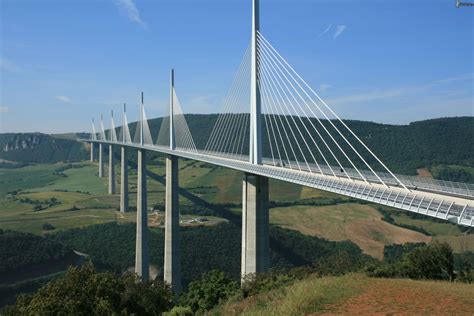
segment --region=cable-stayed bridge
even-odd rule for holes
[[[201,132],[189,128],[175,89],[173,71],[171,71],[170,102],[167,115],[162,119],[159,131],[150,130],[142,96],[140,107],[140,117],[131,133],[124,105],[121,126],[116,128],[112,112],[110,128],[106,130],[102,115],[98,133],[93,120],[91,138],[86,141],[91,143],[91,161],[94,156],[94,144],[99,144],[99,177],[104,176],[103,145],[121,147],[121,211],[128,211],[128,195],[127,150],[138,150],[137,227],[136,272],[144,278],[148,277],[146,177],[146,152],[151,151],[166,154],[165,280],[170,283],[176,292],[180,292],[179,245],[178,169],[177,164],[178,157],[201,161],[237,170],[244,172],[243,185],[242,238],[242,276],[265,271],[269,267],[268,242],[268,178],[277,179],[433,217],[470,227],[474,226],[474,185],[399,175],[395,174],[333,110],[310,86],[259,31],[259,9],[258,0],[253,1],[252,36],[218,117],[205,145],[196,145],[193,135]],[[115,194],[115,172],[113,155],[109,155],[109,194]]]

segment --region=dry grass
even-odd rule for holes
[[[474,311],[474,285],[454,283],[429,281],[399,280],[401,279],[371,279],[368,286],[364,289],[363,293],[327,307],[329,312],[323,314],[380,315],[400,314],[405,315],[421,314],[426,315],[472,315]]]
[[[381,220],[381,215],[373,206],[367,205],[348,203],[344,204],[324,206],[295,206],[284,208],[276,208],[271,210],[270,215],[270,219],[271,223],[287,228],[295,230],[307,235],[316,236],[335,241],[350,240],[355,243],[366,253],[376,258],[382,259],[384,246],[390,244],[402,244],[408,242],[429,242],[431,238],[420,233],[392,225]]]
[[[236,302],[229,302],[219,307],[209,314],[214,315],[317,315],[321,314],[368,315],[390,315],[394,314],[409,315],[446,315],[472,315],[474,308],[474,285],[443,282],[390,279],[376,279],[357,274],[352,274],[340,277],[333,277],[317,278],[313,276],[294,284]]]
[[[342,299],[347,299],[360,293],[367,281],[365,277],[350,275],[352,276],[318,278],[314,276],[286,287],[284,287],[251,297],[236,303],[229,303],[222,306],[218,309],[210,314],[219,315],[302,315],[316,311],[321,311],[325,310],[325,306],[337,302]]]
[[[432,175],[430,171],[426,168],[419,168],[421,169],[417,169],[418,176],[422,177],[431,178],[432,178]]]

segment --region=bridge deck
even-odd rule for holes
[[[368,177],[369,183],[356,176],[355,171],[349,170],[352,180],[342,176],[334,176],[328,168],[321,173],[317,172],[310,167],[312,171],[291,169],[281,166],[274,166],[266,159],[262,165],[254,165],[240,157],[229,157],[225,155],[213,155],[208,152],[194,152],[178,149],[172,150],[165,146],[153,145],[144,145],[96,140],[80,140],[88,142],[108,144],[144,149],[165,154],[169,154],[213,164],[238,170],[327,191],[375,203],[425,215],[449,221],[465,226],[474,227],[474,189],[468,185],[460,184],[444,181],[428,181],[414,177],[402,176],[402,182],[410,189],[409,191],[399,186],[392,180],[388,176],[384,177],[389,187],[377,182],[376,179]]]

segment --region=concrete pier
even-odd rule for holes
[[[242,283],[248,274],[254,274],[267,271],[269,267],[269,212],[268,205],[269,199],[268,178],[266,177],[246,173],[243,178],[243,194],[242,217],[242,247],[241,270]]]
[[[94,160],[94,144],[92,141],[90,144],[90,161],[93,162]]]
[[[180,253],[179,230],[179,221],[178,176],[178,157],[170,155],[166,159],[166,202],[165,235],[164,269],[164,281],[171,285],[172,290],[177,296],[182,292],[181,278]]]
[[[127,153],[127,149],[124,145],[121,148],[121,177],[120,200],[120,212],[124,213],[128,211],[129,206],[128,185],[128,166]]]
[[[100,142],[99,147],[99,176],[101,179],[104,175],[104,169],[103,152],[103,146]]]
[[[144,280],[149,280],[149,263],[148,240],[147,211],[147,197],[146,174],[146,151],[139,149],[138,152],[138,163],[137,196],[137,216],[136,239],[136,250],[135,273]]]
[[[116,193],[115,168],[115,161],[113,153],[113,146],[111,145],[109,145],[109,178],[108,193],[110,194],[114,194]]]

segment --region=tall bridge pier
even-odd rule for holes
[[[121,146],[121,174],[120,201],[120,212],[124,213],[128,211],[129,206],[128,177],[128,170],[127,149],[125,146]]]
[[[111,194],[115,194],[116,192],[115,179],[115,161],[113,153],[113,146],[111,145],[109,145],[109,169],[108,193]]]
[[[269,267],[269,210],[268,206],[269,198],[269,194],[268,177],[245,173],[243,178],[242,221],[242,243],[241,266],[241,280],[243,284],[248,277],[261,272],[266,272]]]
[[[99,178],[102,178],[104,175],[104,169],[103,152],[103,144],[101,143],[99,143]]]
[[[135,273],[143,279],[141,280],[149,280],[149,264],[148,241],[147,211],[147,197],[146,174],[146,151],[139,148],[137,158],[138,162],[137,196],[137,212],[136,235],[136,250],[135,269]]]
[[[176,295],[180,294],[182,289],[181,280],[180,253],[179,211],[178,182],[178,157],[169,154],[166,159],[166,189],[165,232],[164,270],[164,281],[169,284]]]
[[[164,263],[164,281],[169,284],[176,295],[180,294],[182,289],[181,280],[180,250],[179,225],[179,203],[178,190],[179,186],[178,173],[178,157],[173,155],[166,156],[166,191],[165,202],[166,206],[165,213],[165,240]],[[174,109],[174,70],[171,68],[170,75],[170,149],[175,150]]]
[[[94,144],[92,141],[90,144],[90,162],[93,162],[94,160]]]

